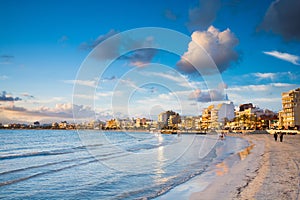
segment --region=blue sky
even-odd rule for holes
[[[263,1],[215,0],[181,1],[78,1],[26,1],[0,0],[0,93],[0,123],[15,122],[31,122],[36,120],[47,122],[65,120],[72,121],[74,113],[78,120],[100,119],[104,120],[113,117],[143,117],[154,118],[161,111],[171,109],[183,115],[200,115],[202,109],[208,105],[221,102],[226,94],[235,105],[252,102],[261,108],[277,111],[281,110],[281,93],[293,89],[300,87],[300,3],[296,0]],[[113,36],[118,40],[97,50],[92,49]],[[153,27],[153,32],[149,31],[139,35],[135,28]],[[162,50],[163,42],[167,40],[174,52]],[[136,46],[142,49],[122,54],[122,50]],[[166,33],[171,37],[163,40],[164,34],[154,27],[167,29]],[[104,68],[104,63],[113,56],[117,58]],[[86,67],[90,69],[95,65],[95,71],[82,71]],[[128,36],[123,31],[129,31]]]

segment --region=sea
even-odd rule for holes
[[[2,129],[0,133],[0,199],[154,199],[167,193],[171,190],[195,177],[200,176],[212,166],[241,151],[249,145],[247,141],[237,137],[228,137],[224,140],[220,140],[216,134],[199,135],[187,134],[176,135],[144,132],[118,131],[83,130],[8,130]]]

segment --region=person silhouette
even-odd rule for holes
[[[278,136],[277,132],[275,132],[274,137],[275,141],[277,141]]]
[[[283,142],[283,133],[280,133],[280,142]]]

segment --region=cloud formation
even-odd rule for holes
[[[100,47],[95,49],[95,50],[91,56],[101,60],[106,60],[121,57],[119,58],[128,61],[128,65],[139,67],[150,62],[156,54],[157,50],[153,48],[148,48],[154,43],[154,38],[149,37],[144,40],[135,40],[128,37],[124,37],[124,35],[120,35],[112,38],[111,37],[119,33],[114,30],[110,30],[107,34],[101,35],[95,40],[87,43],[87,42],[81,44],[79,49],[86,50],[90,50],[94,49],[97,45],[101,45]],[[121,55],[121,51],[126,49],[130,50],[130,49],[141,48],[141,49],[136,50],[125,55]],[[109,43],[103,42],[110,37]],[[146,46],[147,48],[142,49]]]
[[[217,13],[221,6],[221,1],[219,0],[199,0],[199,5],[189,10],[189,21],[187,24],[188,27],[192,30],[203,30],[208,28],[212,23],[215,19],[217,15]]]
[[[126,60],[127,60],[129,65],[133,66],[140,67],[151,62],[154,57],[158,51],[157,49],[153,48],[142,48],[144,49],[139,49],[132,52],[126,55],[124,55],[120,58]],[[123,45],[126,47],[124,48],[139,47],[143,47],[143,46],[147,47],[152,46],[154,42],[154,38],[153,37],[149,37],[142,41],[140,41],[129,39]]]
[[[113,81],[119,79],[115,76],[110,76],[112,77],[106,77],[101,79],[100,81],[103,82]]]
[[[118,33],[119,33],[119,32],[113,29],[111,30],[107,33],[99,36],[94,40],[87,42],[83,42],[80,46],[79,48],[83,50],[91,50],[97,46],[99,44],[105,40],[109,38]]]
[[[96,78],[93,80],[65,80],[62,82],[66,83],[76,85],[74,84],[78,85],[90,87],[95,88],[97,85],[98,80]]]
[[[148,49],[143,49],[137,50],[132,53],[128,55],[123,56],[122,58],[128,61],[131,66],[141,67],[146,64],[150,63],[155,55],[156,55],[157,51],[157,49],[150,48]]]
[[[193,32],[192,36],[192,42],[189,43],[188,51],[184,53],[177,65],[179,69],[187,73],[193,73],[198,70],[190,63],[195,63],[201,72],[204,72],[208,74],[214,73],[218,73],[210,65],[206,63],[207,56],[199,46],[203,47],[206,51],[211,57],[217,66],[219,71],[221,73],[229,67],[231,62],[238,60],[239,56],[234,48],[238,45],[239,41],[233,33],[228,29],[221,32],[211,25],[206,31],[197,31]]]
[[[285,82],[289,82],[292,80],[294,83],[295,81],[300,79],[300,72],[298,72],[294,71],[294,72],[287,71],[285,72],[270,72],[264,73],[258,72],[247,74],[242,75],[244,76],[235,77],[234,80],[235,78],[237,82],[242,82],[244,81],[249,82],[246,80],[250,80],[250,83],[253,83],[253,81],[257,82],[258,81],[263,81],[263,83],[269,83],[269,81],[274,82],[278,81]]]
[[[267,31],[272,31],[273,33],[281,35],[284,39],[289,40],[300,40],[300,1],[298,0],[277,0],[273,2],[272,2],[268,9],[262,22],[258,28]]]
[[[300,57],[298,56],[287,53],[284,53],[276,51],[272,51],[268,52],[269,51],[264,51],[263,53],[274,57],[279,59],[287,61],[295,65],[300,65],[299,60],[300,62]]]
[[[192,100],[196,100],[198,102],[203,102],[203,103],[215,101],[220,101],[225,100],[226,96],[224,95],[222,91],[216,90],[215,89],[206,91],[201,91],[200,89],[196,89],[196,90],[192,92],[189,96],[189,99]]]
[[[92,110],[90,106],[78,105],[73,104],[69,103],[63,103],[61,104],[56,104],[55,107],[47,107],[45,106],[39,107],[35,109],[29,109],[22,107],[13,106],[9,106],[1,107],[0,111],[1,115],[5,116],[6,121],[7,120],[12,120],[15,122],[19,120],[24,121],[37,121],[35,120],[42,121],[48,121],[46,122],[52,121],[73,120],[73,112],[76,113],[76,116],[78,120],[84,120],[91,119],[95,117],[95,113],[94,110]],[[1,120],[4,117],[0,117]]]
[[[276,78],[277,74],[275,73],[260,73],[259,72],[251,74],[253,75],[259,79],[269,79],[274,80]]]
[[[234,91],[241,92],[251,91],[252,92],[262,92],[269,91],[273,88],[286,88],[291,87],[289,88],[295,87],[295,84],[286,83],[282,83],[279,82],[275,83],[262,84],[256,85],[250,85],[240,86],[242,85],[233,86],[227,89],[226,91],[230,92]],[[287,88],[286,90],[288,90]]]
[[[2,94],[0,94],[0,101],[10,101],[8,102],[17,101],[21,101],[22,99],[18,97],[12,97],[11,95],[7,94],[7,92],[6,91],[2,91]]]

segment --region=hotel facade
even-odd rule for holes
[[[298,88],[287,92],[282,93],[282,111],[279,112],[279,124],[280,126],[286,128],[284,129],[295,128],[299,129],[300,127],[300,88]]]

